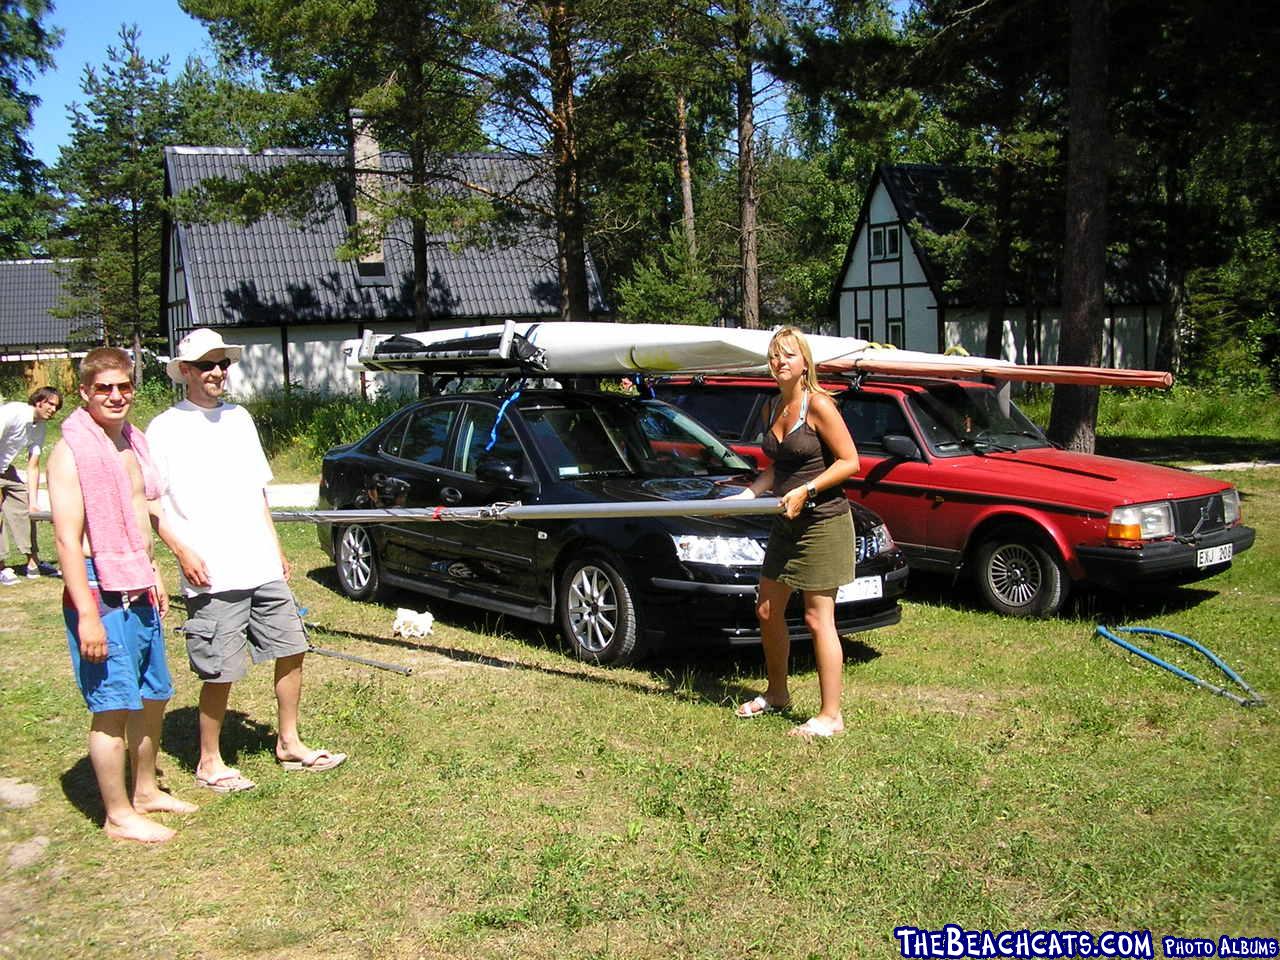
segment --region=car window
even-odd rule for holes
[[[843,416],[857,447],[861,450],[874,450],[883,448],[883,437],[887,434],[901,434],[912,436],[907,420],[897,402],[891,398],[860,393],[855,391],[845,395],[841,405]]]
[[[536,445],[554,474],[561,477],[613,472],[631,472],[621,448],[592,408],[545,407],[524,410],[524,419]]]
[[[395,457],[400,457],[406,423],[410,419],[406,417],[393,424],[383,437],[380,443],[380,449],[384,454]]]
[[[495,431],[494,426],[498,411],[494,406],[472,403],[466,407],[459,425],[459,438],[452,464],[453,469],[463,473],[475,474],[478,461],[487,456],[495,458],[520,466],[523,462],[523,451],[508,420],[505,415]]]
[[[443,466],[449,434],[459,410],[459,404],[449,404],[444,406],[436,406],[419,411],[412,416],[408,424],[398,457],[429,466]]]
[[[759,397],[763,391],[751,388],[714,387],[694,385],[668,385],[658,385],[655,390],[657,397],[686,411],[703,423],[724,439],[735,441],[755,439],[763,432],[758,416],[753,416]]]
[[[1048,442],[1041,431],[1014,405],[1001,397],[997,391],[984,387],[948,384],[932,386],[927,390],[912,395],[908,401],[930,447],[937,453],[944,456],[994,449],[1013,450],[1049,446]]]

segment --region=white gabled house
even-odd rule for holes
[[[946,201],[948,197],[962,197],[973,178],[960,168],[931,165],[880,165],[871,180],[857,224],[832,291],[831,309],[839,334],[916,350],[942,352],[958,346],[975,355],[984,353],[989,306],[971,292],[946,290],[946,272],[912,235],[919,227],[942,236],[960,227],[960,215]],[[1109,263],[1102,365],[1129,368],[1148,368],[1153,366],[1160,326],[1168,308],[1159,278]],[[1005,311],[1003,357],[1018,362],[1056,362],[1061,314],[1060,302],[1025,304],[1013,284]]]

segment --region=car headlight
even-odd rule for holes
[[[764,547],[751,537],[711,537],[672,534],[678,559],[682,561],[737,566],[760,566],[764,561]]]
[[[1233,487],[1222,492],[1224,523],[1227,527],[1240,521],[1240,500],[1238,490]]]
[[[1165,538],[1173,535],[1174,530],[1171,504],[1166,501],[1124,506],[1113,509],[1110,516],[1106,534],[1108,539],[1122,541],[1134,541]]]
[[[865,535],[861,535],[856,538],[856,560],[860,563],[875,557],[894,548],[895,544],[887,526],[883,524],[877,524]]]

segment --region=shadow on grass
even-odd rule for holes
[[[1095,620],[1107,624],[1120,624],[1137,622],[1144,618],[1174,614],[1192,609],[1218,596],[1218,591],[1198,586],[1152,585],[1143,587],[1135,585],[1123,592],[1087,587],[1074,587],[1060,616]],[[966,578],[954,579],[949,575],[912,570],[908,584],[907,600],[975,612],[988,612],[973,584]]]
[[[228,710],[225,716],[220,741],[221,753],[228,766],[234,767],[242,756],[269,752],[274,754],[275,732],[270,724],[251,719],[242,711]],[[193,775],[199,759],[198,710],[197,706],[185,706],[166,712],[161,735],[161,748],[176,759],[182,768]]]
[[[596,683],[631,692],[681,699],[719,707],[753,697],[761,691],[764,672],[762,649],[757,645],[712,648],[682,645],[679,637],[655,648],[633,666],[648,672],[655,685],[636,682],[625,677],[578,664],[555,628],[504,616],[473,607],[430,598],[431,608],[438,620],[460,630],[507,636],[530,647],[554,650],[567,659],[564,667],[524,662],[424,641],[377,635],[313,624],[313,640],[321,647],[326,636],[439,655],[457,661],[505,669],[522,670],[578,681]],[[875,660],[881,653],[859,638],[842,638],[846,664],[861,665]],[[816,668],[811,646],[807,641],[792,641],[791,671],[808,672]],[[425,597],[408,591],[388,590],[381,605],[391,610],[398,604],[420,608]],[[318,568],[307,574],[312,581],[336,591],[337,584],[332,568]],[[744,675],[762,678],[748,687],[736,679]]]
[[[1273,441],[1221,436],[1180,435],[1158,437],[1104,436],[1097,439],[1096,452],[1102,455],[1141,460],[1198,460],[1207,463],[1227,463],[1241,461],[1270,460],[1280,458],[1280,444]]]
[[[70,803],[88,819],[101,828],[105,822],[105,809],[102,803],[96,779],[89,757],[86,755],[77,760],[75,764],[62,774],[60,782],[64,795]]]

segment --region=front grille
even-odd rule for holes
[[[1208,496],[1173,501],[1175,531],[1178,536],[1190,536],[1194,531],[1198,534],[1220,530],[1225,527],[1223,503],[1220,493]]]

